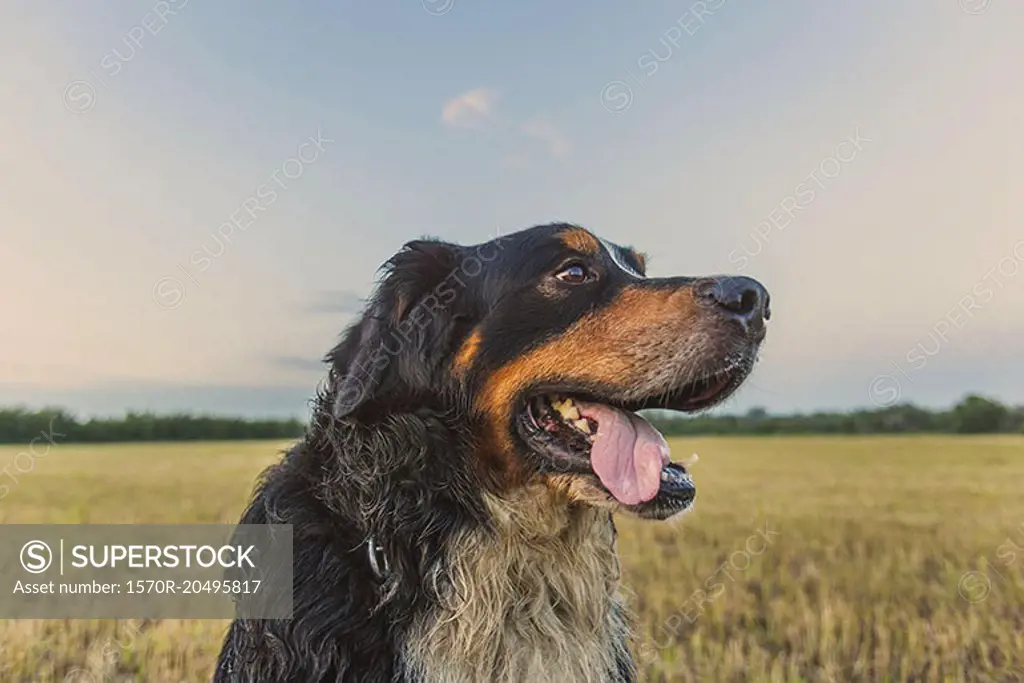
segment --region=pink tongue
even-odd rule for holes
[[[663,466],[669,462],[669,447],[661,433],[640,416],[601,404],[577,402],[581,415],[596,421],[599,427],[591,449],[591,465],[601,481],[618,501],[628,505],[633,505],[650,500],[656,496],[660,485],[660,477]]]

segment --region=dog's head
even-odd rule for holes
[[[696,491],[686,468],[670,462],[664,438],[634,411],[651,408],[691,412],[709,408],[732,394],[752,370],[769,318],[769,295],[759,283],[747,277],[647,278],[643,254],[606,242],[580,227],[558,224],[536,227],[469,248],[430,240],[409,243],[385,265],[385,274],[364,315],[331,355],[333,418],[370,424],[401,412],[431,410],[455,420],[474,438],[473,473],[483,485],[500,490],[540,480],[578,502],[627,510],[641,516],[664,519],[691,506]]]

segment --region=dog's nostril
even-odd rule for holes
[[[757,318],[767,320],[770,315],[768,307],[769,296],[764,287],[754,279],[746,277],[722,277],[705,281],[704,286],[698,286],[698,292],[717,306],[744,320],[749,320]]]
[[[758,303],[759,297],[755,291],[748,289],[743,291],[739,301],[736,305],[726,304],[726,307],[733,311],[742,315],[748,315],[753,312]]]

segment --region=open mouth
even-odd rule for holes
[[[662,517],[689,508],[697,494],[693,479],[685,466],[671,461],[669,447],[662,434],[635,411],[647,408],[658,408],[689,412],[702,410],[718,403],[733,392],[750,370],[747,363],[729,363],[725,368],[658,396],[647,399],[622,402],[598,398],[593,391],[564,388],[531,395],[520,416],[520,431],[534,450],[544,454],[549,469],[594,476],[611,497],[639,513]]]
[[[684,466],[670,461],[668,444],[660,433],[642,417],[630,411],[606,404],[590,402],[558,394],[542,394],[531,398],[525,412],[532,440],[544,443],[547,452],[557,454],[554,460],[570,471],[595,475],[611,496],[624,505],[640,506],[656,499],[679,509],[688,508],[697,493],[692,479]]]

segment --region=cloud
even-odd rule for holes
[[[494,111],[498,96],[497,92],[488,88],[477,88],[461,94],[443,104],[441,120],[444,124],[454,128],[480,128],[490,119]]]
[[[322,373],[326,370],[326,361],[297,356],[281,355],[275,356],[270,359],[273,364],[277,366],[292,369]]]
[[[564,158],[568,155],[570,147],[567,137],[552,123],[548,119],[538,118],[529,121],[521,125],[520,130],[523,135],[540,141],[545,144],[552,157],[560,159]]]
[[[320,314],[347,314],[352,315],[360,313],[365,305],[365,297],[353,291],[343,290],[337,291],[323,291],[315,293],[312,300],[304,309],[307,313]]]

